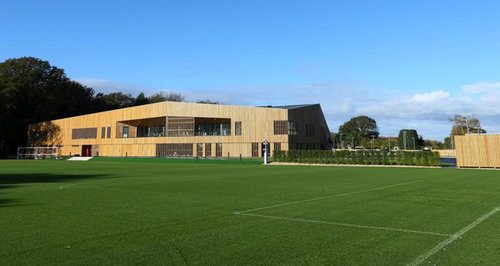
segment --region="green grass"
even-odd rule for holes
[[[269,264],[401,265],[408,264],[449,237],[415,232],[382,230],[374,227],[454,234],[500,205],[500,171],[441,169],[276,166],[263,166],[258,161],[178,160],[154,159],[100,159],[87,162],[10,160],[0,161],[0,265],[42,265],[55,264],[78,265],[127,264],[201,264],[206,265]],[[494,214],[424,261],[422,265],[435,264],[444,265],[497,264],[500,258],[500,212]],[[290,204],[254,211],[244,211],[284,203]],[[369,226],[361,228],[346,225]]]

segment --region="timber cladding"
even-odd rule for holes
[[[268,140],[271,154],[277,147],[282,150],[306,148],[327,148],[329,144],[329,131],[319,104],[294,106],[272,107],[254,107],[174,102],[156,103],[61,119],[30,125],[29,135],[48,136],[43,141],[38,140],[38,144],[61,146],[61,155],[81,155],[90,152],[92,156],[115,156],[119,157],[132,156],[148,157],[179,156],[226,157],[245,157],[262,156],[263,141]],[[283,123],[287,125],[287,131],[275,135],[275,123]],[[41,134],[35,130],[51,128],[57,133]]]
[[[467,134],[469,135],[458,136],[454,136],[454,140],[456,152],[457,166],[460,167],[489,168],[493,168],[500,169],[500,134]]]

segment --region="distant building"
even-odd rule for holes
[[[55,120],[31,125],[28,134],[32,146],[60,146],[61,155],[136,157],[159,157],[178,156],[201,157],[261,157],[265,140],[271,153],[278,150],[315,149],[330,149],[330,132],[319,104],[280,106],[254,107],[177,102],[161,102],[156,103]]]

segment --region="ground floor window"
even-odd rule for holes
[[[258,157],[259,155],[259,143],[252,143],[252,157]]]
[[[207,157],[207,158],[212,156],[211,154],[211,150],[212,144],[210,143],[206,143],[205,146],[205,157]]]
[[[280,151],[281,149],[281,143],[274,143],[274,146],[273,153],[277,151]]]
[[[193,156],[193,144],[187,143],[172,143],[168,144],[157,144],[156,147],[156,156],[159,157],[170,157],[189,156]]]
[[[222,143],[217,143],[216,146],[216,157],[222,157]]]
[[[203,155],[203,145],[202,143],[198,143],[197,146],[197,152],[196,156],[198,157],[202,157]]]

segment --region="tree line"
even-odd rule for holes
[[[340,126],[338,132],[332,132],[332,139],[334,144],[334,148],[343,149],[347,148],[352,149],[392,149],[396,147],[403,150],[420,150],[425,148],[436,149],[453,149],[453,137],[457,135],[474,134],[486,133],[486,130],[483,129],[479,120],[475,117],[468,117],[460,115],[456,115],[450,119],[452,126],[450,136],[446,137],[443,141],[424,139],[422,135],[419,135],[416,129],[401,129],[397,137],[381,137],[379,133],[377,123],[373,118],[366,116],[360,116],[354,117]]]
[[[97,93],[91,88],[70,79],[65,73],[63,69],[53,66],[47,61],[32,57],[20,57],[6,60],[0,64],[0,157],[4,157],[10,154],[15,154],[17,147],[26,145],[28,128],[29,124],[61,118],[146,104],[164,101],[174,101],[181,102],[185,101],[185,97],[178,93],[158,92],[147,97],[142,92],[135,97],[129,94],[120,92],[104,93]],[[219,102],[207,100],[203,100],[198,102],[214,104],[218,104]]]

